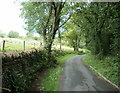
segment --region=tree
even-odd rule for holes
[[[75,10],[73,23],[75,23],[81,30],[83,34],[86,39],[86,44],[87,48],[91,50],[93,54],[99,55],[102,56],[106,56],[114,53],[112,52],[115,51],[116,51],[114,55],[116,55],[116,57],[119,53],[120,55],[120,51],[118,51],[119,46],[118,43],[119,45],[120,35],[119,30],[120,26],[118,25],[120,21],[119,16],[119,10],[120,4],[118,3],[111,3],[105,2],[107,3],[102,3],[98,2],[100,3],[80,3],[82,4],[76,3],[75,6]]]
[[[11,38],[18,38],[19,37],[19,33],[17,32],[11,31],[8,33],[8,37]]]
[[[48,52],[49,55],[51,53],[51,49],[56,33],[59,28],[65,24],[70,17],[70,14],[68,10],[67,9],[67,7],[65,7],[65,2],[43,2],[45,3],[41,2],[25,2],[21,4],[23,5],[21,6],[23,6],[21,10],[22,10],[22,17],[26,19],[26,22],[24,22],[28,25],[26,25],[26,29],[28,29],[30,31],[34,31],[34,30],[38,32],[40,34],[42,34],[44,42],[44,46],[45,48]],[[64,16],[67,15],[66,19],[64,18],[65,19],[61,18]],[[62,10],[68,11],[67,13],[63,11]]]
[[[79,27],[78,27],[73,23],[72,22],[73,18],[69,20],[65,27],[65,29],[69,32],[65,32],[65,35],[64,33],[66,40],[70,43],[68,44],[74,48],[74,51],[78,51],[78,50],[80,46],[80,36],[81,38],[80,34]]]

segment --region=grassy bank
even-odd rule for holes
[[[59,75],[60,73],[63,69],[59,64],[56,68],[53,68],[48,71],[48,76],[47,77],[43,79],[42,84],[42,90],[45,91],[58,91]],[[63,63],[69,58],[73,56],[76,56],[78,54],[65,54],[67,55],[63,56],[57,58],[57,62],[61,64]]]
[[[88,65],[92,66],[93,67],[104,76],[111,81],[117,85],[120,86],[120,81],[118,81],[119,76],[118,73],[119,73],[118,70],[118,65],[119,65],[117,61],[116,63],[116,59],[113,57],[107,57],[101,60],[97,59],[96,56],[92,55],[88,55],[88,56],[83,57],[83,59],[82,59],[85,64]]]

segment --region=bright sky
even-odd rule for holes
[[[20,9],[20,5],[18,3],[14,3],[15,0],[1,0],[0,5],[0,31],[1,29],[4,33],[8,34],[7,33],[12,30],[18,32],[20,36],[26,36],[24,35],[28,32],[26,31],[25,31],[23,27],[24,23],[22,18],[20,17],[19,16],[21,12],[19,9]]]

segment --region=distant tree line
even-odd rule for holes
[[[3,38],[7,37],[12,38],[24,38],[21,36],[19,36],[19,33],[15,31],[10,31],[7,36],[1,29],[0,31],[0,37]],[[33,32],[29,32],[29,30],[26,34],[26,37],[30,39],[30,38],[36,40],[40,40],[42,38],[34,36],[34,33]]]
[[[0,31],[0,37],[4,38],[4,37],[8,36],[10,38],[18,38],[19,37],[19,33],[14,31],[10,31],[7,36],[1,29]]]
[[[8,34],[8,37],[11,38],[18,38],[19,37],[19,33],[14,31],[10,31]]]

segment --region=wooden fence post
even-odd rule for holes
[[[24,43],[24,47],[23,45],[24,48],[24,52],[25,50],[25,40]]]
[[[3,40],[3,44],[2,51],[6,50],[5,49],[5,40]]]

